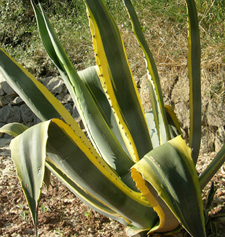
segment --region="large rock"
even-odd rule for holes
[[[58,77],[55,77],[51,78],[44,78],[40,79],[40,80],[48,90],[52,92],[52,94],[60,94],[62,93],[65,86],[62,80]]]
[[[20,107],[20,111],[23,123],[26,125],[31,126],[33,121],[34,121],[35,117],[36,117],[29,107],[25,104],[22,104]]]
[[[20,108],[18,107],[14,107],[9,104],[10,105],[4,106],[4,107],[0,109],[0,123],[4,123],[7,124],[5,123],[17,122],[21,122]]]
[[[216,103],[215,101],[211,100],[210,99],[208,106],[208,108],[206,114],[207,120],[207,124],[210,126],[214,126],[218,127],[223,126],[225,125],[225,112],[224,114],[225,108],[225,104],[221,101]]]

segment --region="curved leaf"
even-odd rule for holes
[[[157,219],[157,215],[152,208],[139,192],[136,192],[126,186],[115,171],[110,168],[104,160],[100,157],[96,151],[89,149],[79,136],[75,134],[71,128],[59,119],[54,119],[50,121],[43,122],[28,129],[13,140],[10,146],[12,153],[12,157],[16,166],[18,177],[20,178],[22,186],[29,204],[35,225],[37,224],[37,208],[44,176],[44,169],[45,159],[48,168],[53,172],[73,191],[85,201],[93,207],[103,213],[120,220],[125,219],[123,221],[141,228],[149,229],[153,226]],[[48,156],[46,159],[46,150]]]
[[[61,118],[75,130],[79,127],[75,120],[59,101],[48,91],[46,87],[42,85],[39,81],[35,79],[33,75],[29,73],[26,69],[19,64],[4,51],[0,48],[0,71],[8,83],[13,89],[23,100],[29,107],[37,116],[39,118],[43,121],[48,120],[52,118]]]
[[[28,129],[28,127],[20,123],[10,123],[8,124],[7,124],[1,127],[0,130],[0,134],[3,133],[9,134],[10,135],[14,137],[15,137],[22,133],[27,129]]]
[[[51,164],[58,168],[63,173],[68,177],[75,182],[78,187],[115,212],[126,220],[129,220],[130,224],[134,225],[140,228],[144,228],[149,229],[153,226],[157,219],[157,215],[145,199],[142,198],[141,193],[134,191],[124,184],[118,175],[107,164],[96,152],[92,153],[70,128],[70,127],[59,120],[54,119],[49,127],[47,153]]]
[[[144,180],[138,181],[137,184],[140,182],[148,182],[141,185],[147,194],[151,196],[150,191],[152,190],[151,186],[155,189],[159,196],[166,204],[185,229],[193,236],[205,236],[205,232],[203,210],[203,205],[201,197],[201,192],[197,174],[191,156],[191,149],[187,147],[185,142],[180,135],[148,153],[144,158],[132,167],[132,177],[138,175]],[[160,206],[161,209],[164,206]],[[163,219],[159,221],[164,221]],[[141,190],[143,194],[142,188]],[[154,192],[153,194],[155,198]]]

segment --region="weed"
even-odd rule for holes
[[[27,220],[27,219],[29,212],[29,211],[24,208],[23,204],[20,204],[16,206],[20,209],[20,211],[19,215],[21,216],[23,220]]]
[[[43,213],[47,211],[47,209],[42,202],[41,207],[41,209]]]

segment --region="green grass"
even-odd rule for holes
[[[187,29],[185,1],[177,0],[141,0],[137,1],[133,1],[143,28],[145,34],[159,69],[163,73],[162,67],[186,67],[187,43]],[[55,67],[49,59],[40,41],[33,12],[28,0],[0,0],[0,36],[1,46],[18,61],[23,64],[26,68],[38,77],[48,76],[57,74]],[[41,2],[70,58],[78,70],[83,69],[95,63],[94,59],[90,33],[87,20],[85,6],[82,0],[68,0],[64,1],[42,0]],[[225,40],[224,33],[225,23],[224,19],[225,11],[224,0],[197,0],[197,4],[199,15],[202,49],[202,67],[208,70],[215,70],[217,64],[219,68],[224,67],[225,60],[224,51]],[[131,26],[121,0],[105,0],[105,1],[119,26],[122,32],[131,66],[132,70],[136,73],[138,77],[145,73],[144,66],[144,62],[139,58],[142,58],[142,52],[138,51],[138,46],[131,33]],[[134,50],[138,52],[134,56]]]

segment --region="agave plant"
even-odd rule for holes
[[[86,136],[75,120],[57,99],[36,79],[4,51],[0,49],[0,71],[11,86],[43,122],[29,128],[21,124],[15,123],[8,124],[2,127],[0,132],[10,134],[15,137],[10,144],[12,158],[30,209],[35,227],[37,233],[37,212],[42,186],[44,181],[49,184],[51,171],[78,197],[93,209],[126,225],[127,235],[133,235],[139,233],[149,234],[155,232],[167,233],[178,231],[183,228],[193,236],[198,237],[205,236],[204,209],[201,196],[201,191],[224,162],[225,158],[225,145],[209,166],[199,177],[195,167],[198,157],[201,134],[201,98],[200,75],[200,47],[199,32],[196,8],[194,0],[187,0],[189,30],[188,41],[188,65],[190,85],[190,128],[189,145],[183,140],[179,123],[171,107],[164,105],[157,69],[142,30],[133,6],[130,0],[123,0],[132,24],[134,33],[143,51],[146,62],[152,110],[145,114],[143,110],[127,58],[123,42],[117,26],[102,0],[85,0],[96,60],[96,66],[77,72],[65,52],[40,4],[36,5],[34,0],[31,0],[42,41],[47,52],[59,71],[77,108],[85,126],[88,135]]]

